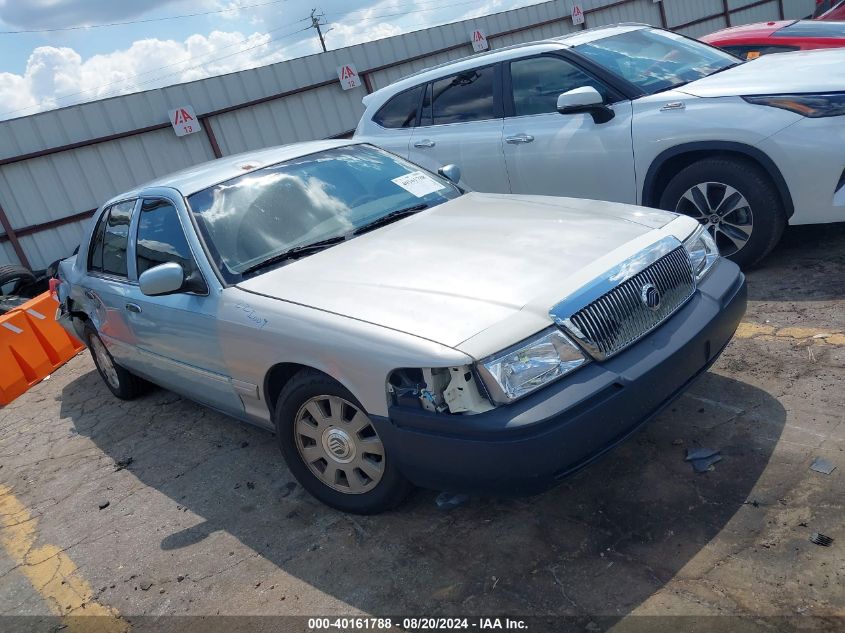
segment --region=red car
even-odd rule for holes
[[[825,20],[845,20],[845,0],[816,0],[816,8],[814,14],[814,19]]]
[[[752,24],[725,29],[700,38],[704,42],[723,49],[743,59],[750,60],[769,53],[816,49],[845,47],[845,21],[841,22],[823,20],[791,20],[789,21],[775,21]],[[844,2],[840,8],[845,8]]]

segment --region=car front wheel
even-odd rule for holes
[[[714,157],[698,161],[685,168],[673,177],[663,192],[660,201],[661,208],[693,217],[708,229],[715,240],[722,254],[744,268],[755,265],[773,249],[780,239],[787,222],[780,196],[765,171],[749,160]]]
[[[292,473],[305,489],[325,504],[342,511],[359,514],[374,514],[393,508],[401,502],[410,490],[410,485],[393,464],[381,439],[365,410],[349,391],[333,379],[317,371],[305,370],[292,377],[281,392],[275,412],[274,421],[281,450]]]

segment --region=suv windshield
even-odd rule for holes
[[[352,145],[320,152],[250,172],[191,195],[188,202],[213,259],[226,280],[231,283],[239,281],[242,274],[257,269],[264,262],[275,261],[286,254],[299,256],[316,251],[318,246],[329,247],[389,214],[400,217],[403,212],[414,211],[437,205],[461,195],[461,191],[447,180],[422,169],[393,155],[368,145]]]
[[[648,94],[653,94],[680,86],[742,63],[738,58],[707,45],[670,32],[648,29],[638,29],[576,46],[577,52],[640,88]]]

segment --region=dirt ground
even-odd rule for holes
[[[86,351],[0,413],[0,629],[56,629],[55,615],[97,614],[104,631],[151,628],[151,616],[282,615],[549,616],[547,621],[529,621],[529,630],[678,630],[729,622],[728,630],[783,630],[786,626],[845,631],[845,225],[790,229],[778,250],[749,275],[750,305],[745,322],[719,362],[694,387],[640,433],[605,458],[542,496],[516,499],[475,498],[451,512],[437,510],[434,491],[419,491],[398,511],[375,517],[351,517],[321,506],[294,483],[270,434],[238,423],[161,389],[131,403],[115,400],[101,382]],[[718,448],[724,458],[709,472],[697,475],[684,459],[687,448]],[[818,456],[837,467],[828,476],[809,469]],[[827,548],[810,542],[817,531],[834,539]],[[57,625],[80,629],[70,617]],[[703,616],[680,621],[666,616]]]

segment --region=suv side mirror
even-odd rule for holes
[[[461,178],[461,172],[460,168],[456,165],[452,164],[447,165],[443,166],[438,169],[438,174],[442,176],[457,185]]]
[[[141,274],[138,281],[141,292],[145,295],[150,296],[157,296],[171,294],[181,291],[186,284],[184,269],[179,263],[173,262],[168,262],[152,267]]]
[[[596,124],[607,123],[615,117],[615,113],[609,106],[605,104],[602,96],[593,86],[586,86],[568,91],[559,95],[557,102],[557,111],[562,115],[582,113],[589,113]]]

